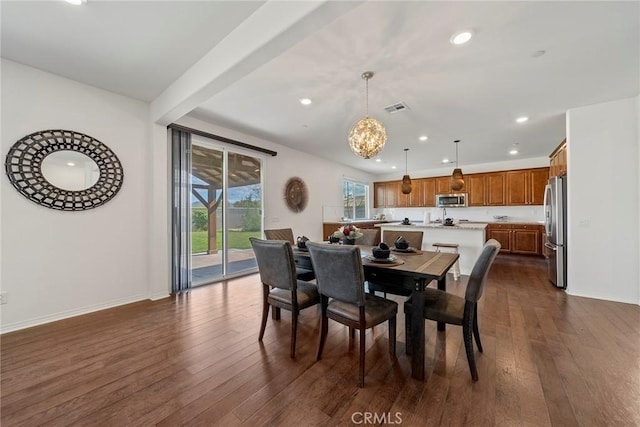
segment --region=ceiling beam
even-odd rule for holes
[[[364,2],[360,1],[337,2],[325,1],[310,1],[288,2],[268,1],[238,26],[200,60],[190,68],[150,104],[151,118],[155,123],[167,126],[214,96],[228,86],[241,79],[340,16]]]

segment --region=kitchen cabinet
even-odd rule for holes
[[[506,187],[507,205],[511,206],[516,205],[543,205],[544,190],[548,180],[549,168],[538,168],[536,169],[529,169],[510,171],[506,172]]]
[[[446,176],[444,177],[439,177],[435,178],[436,194],[445,194],[452,193],[451,186],[451,178],[450,176]]]
[[[550,156],[550,169],[549,176],[559,176],[567,174],[567,148],[566,139],[561,142],[561,143],[552,153]]]
[[[506,205],[505,198],[505,172],[494,172],[496,173],[474,174],[468,175],[465,179],[465,186],[469,195],[469,206],[502,206]]]
[[[424,206],[424,193],[423,188],[425,179],[412,179],[412,190],[410,194],[404,195],[407,200],[406,204],[410,207],[420,207]]]
[[[533,255],[543,255],[543,226],[535,224],[498,224],[495,223],[487,225],[486,234],[487,239],[495,239],[499,241],[502,247],[500,252]]]
[[[500,253],[511,253],[511,224],[488,224],[486,231],[486,236],[487,240],[494,239],[498,241],[501,245]]]
[[[402,195],[400,188],[400,181],[390,181],[388,182],[378,182],[374,183],[374,208],[391,207],[398,207],[400,201],[398,196]]]
[[[435,201],[436,187],[435,178],[424,178],[422,183],[423,199],[423,207],[435,207]]]

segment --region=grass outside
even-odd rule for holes
[[[251,249],[251,244],[248,238],[253,237],[261,238],[261,233],[258,231],[229,231],[228,236],[229,242],[228,247],[235,249]],[[198,253],[205,252],[209,249],[207,243],[208,237],[208,231],[194,231],[191,236],[192,240],[192,253]],[[222,232],[220,229],[217,233],[217,247],[222,248]]]

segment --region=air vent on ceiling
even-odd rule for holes
[[[393,104],[388,106],[384,108],[388,113],[392,114],[408,109],[408,108],[405,103],[400,102],[400,103]]]

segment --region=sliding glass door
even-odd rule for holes
[[[262,233],[262,158],[251,153],[228,147],[212,139],[196,135],[189,135],[189,143],[183,146],[182,173],[174,173],[174,186],[179,186],[189,197],[183,196],[178,207],[174,201],[174,211],[184,218],[180,221],[174,213],[174,228],[177,221],[186,230],[176,234],[184,236],[182,245],[174,245],[174,251],[187,252],[173,258],[187,264],[178,270],[186,272],[181,279],[189,281],[187,287],[198,286],[255,271],[257,266],[249,240],[251,236],[260,237]]]

